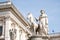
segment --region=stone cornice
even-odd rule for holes
[[[27,21],[17,9],[11,2],[7,1],[5,2],[1,2],[0,5],[0,11],[4,10],[3,11],[10,9],[13,11],[14,11],[15,14],[22,20],[24,25],[26,26],[30,25],[29,24]]]

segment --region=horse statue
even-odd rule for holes
[[[30,13],[29,12],[27,18],[31,24],[32,27],[35,34],[36,33],[37,35],[37,31],[36,31],[38,27],[38,24],[34,21],[36,21],[32,14]]]

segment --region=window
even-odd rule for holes
[[[2,34],[2,26],[0,26],[0,37]]]

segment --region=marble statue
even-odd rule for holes
[[[9,31],[10,35],[10,39],[13,40],[17,39],[16,38],[16,29],[10,29]]]
[[[29,12],[27,17],[33,27],[34,33],[38,33],[36,31],[38,27],[38,25],[35,21],[35,19],[31,13],[30,14]]]
[[[41,14],[39,18],[39,22],[40,28],[40,34],[43,35],[47,35],[48,33],[48,19],[47,15],[46,15],[44,10],[39,11],[41,12]]]

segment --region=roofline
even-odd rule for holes
[[[24,22],[27,26],[29,25],[28,21],[27,21],[17,9],[13,4],[13,3],[9,1],[4,1],[6,2],[0,2],[0,9],[8,8],[12,8],[17,14]]]
[[[60,34],[60,32],[55,32],[57,33],[49,33],[48,35],[59,34]]]

